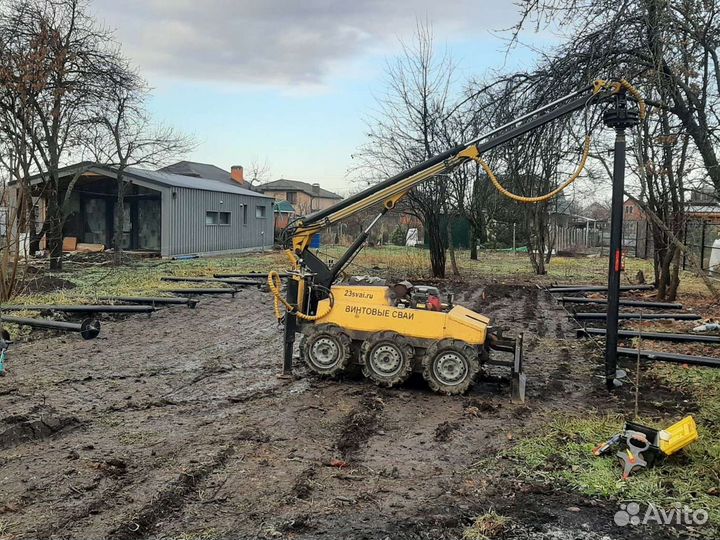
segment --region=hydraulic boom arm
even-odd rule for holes
[[[636,89],[624,80],[616,81],[597,80],[592,84],[561,98],[474,139],[450,149],[388,179],[347,198],[330,207],[299,219],[290,225],[286,231],[286,238],[291,239],[291,257],[296,266],[304,266],[316,274],[315,282],[328,287],[357,253],[367,239],[374,224],[388,211],[394,208],[401,199],[415,186],[440,174],[448,173],[469,160],[478,160],[483,153],[557,119],[593,104],[605,102],[615,95],[627,92],[637,101],[643,115],[644,104]],[[330,269],[308,250],[312,236],[322,230],[358,212],[380,203],[384,206],[382,211]]]

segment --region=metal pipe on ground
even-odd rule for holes
[[[684,334],[664,332],[644,332],[625,330],[619,330],[618,335],[622,338],[630,338],[641,337],[645,339],[662,341],[683,342],[716,343],[720,343],[720,336],[682,333]],[[602,328],[584,328],[575,330],[577,338],[595,336],[602,336],[606,335],[606,329]]]
[[[161,292],[165,292],[184,295],[207,294],[230,294],[234,297],[238,290],[232,287],[226,287],[222,288],[189,288],[167,289],[162,289]]]
[[[215,273],[214,277],[219,279],[228,278],[250,278],[267,279],[267,274],[254,272],[248,273]],[[278,273],[280,278],[284,278],[288,276],[288,273]]]
[[[642,318],[643,320],[658,319],[693,320],[698,320],[703,318],[699,315],[690,313],[634,313],[622,312],[618,314],[618,319],[638,319]],[[599,320],[606,319],[607,314],[603,312],[581,312],[569,316],[579,320]]]
[[[637,357],[638,353],[642,359],[643,358],[651,360],[710,367],[720,368],[720,358],[687,355],[683,354],[651,351],[631,348],[618,347],[617,351],[619,355]]]
[[[157,310],[152,306],[105,305],[13,305],[11,306],[1,306],[0,311],[55,311],[69,313],[150,313]]]
[[[552,287],[545,289],[551,293],[559,293],[582,292],[608,292],[608,286],[581,285],[579,286],[574,286]],[[655,288],[653,285],[646,284],[642,285],[634,285],[620,286],[620,291],[627,291],[654,290]]]
[[[152,305],[161,305],[165,304],[180,305],[187,305],[191,308],[195,308],[199,300],[180,297],[142,297],[108,296],[98,297],[99,300],[112,301]]]
[[[202,277],[198,277],[192,276],[188,277],[172,276],[163,276],[160,281],[175,282],[198,282],[221,283],[235,286],[258,285],[259,283],[253,280],[247,280],[226,278]]]
[[[74,332],[79,332],[83,338],[87,340],[92,339],[98,336],[100,331],[100,323],[97,319],[88,318],[79,323],[66,322],[43,319],[25,318],[9,316],[2,316],[0,319],[4,322],[40,328],[44,328]]]
[[[643,307],[659,309],[682,309],[683,305],[679,303],[656,302],[635,300],[619,299],[619,305],[624,306]],[[607,304],[608,300],[606,299],[598,299],[579,297],[561,297],[559,300],[564,303],[603,304]]]

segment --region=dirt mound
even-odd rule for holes
[[[67,280],[48,274],[42,274],[28,278],[20,284],[19,289],[24,294],[33,294],[51,292],[59,290],[75,288],[75,284]]]

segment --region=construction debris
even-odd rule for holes
[[[706,323],[701,325],[694,328],[693,329],[694,332],[702,332],[719,331],[720,329],[720,324],[718,323]]]
[[[77,237],[63,237],[63,243],[62,248],[63,252],[73,252],[77,250],[78,241]]]
[[[77,243],[75,251],[82,253],[100,253],[105,251],[105,245],[101,244],[81,243]]]

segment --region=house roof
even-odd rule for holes
[[[294,207],[287,201],[276,201],[273,206],[274,206],[274,212],[279,213],[295,213]]]
[[[333,199],[343,199],[340,195],[322,188],[319,188],[319,195],[313,189],[313,185],[309,183],[300,181],[285,179],[280,179],[275,181],[274,181],[257,186],[257,189],[261,191],[298,191],[303,192],[311,196]]]
[[[188,161],[180,161],[176,163],[162,168],[157,172],[161,172],[200,178],[215,180],[237,185],[238,183],[231,178],[231,173],[220,168],[214,165]]]
[[[686,212],[693,214],[720,214],[720,206],[711,204],[691,204],[686,204]]]
[[[264,198],[271,198],[261,193],[243,188],[234,182],[228,183],[212,179],[195,177],[129,167],[124,171],[127,177],[141,180],[161,187],[175,187],[227,193]],[[83,173],[93,173],[114,176],[118,173],[116,168],[87,162],[82,162],[77,164],[61,168],[59,172],[61,177],[71,176],[80,170],[85,169]],[[41,174],[30,176],[30,184],[40,180]]]
[[[133,168],[127,168],[125,173],[151,182],[166,186],[230,193],[255,197],[271,198],[255,191],[243,188],[233,181],[227,182],[211,179],[194,177],[157,171],[151,171]]]

